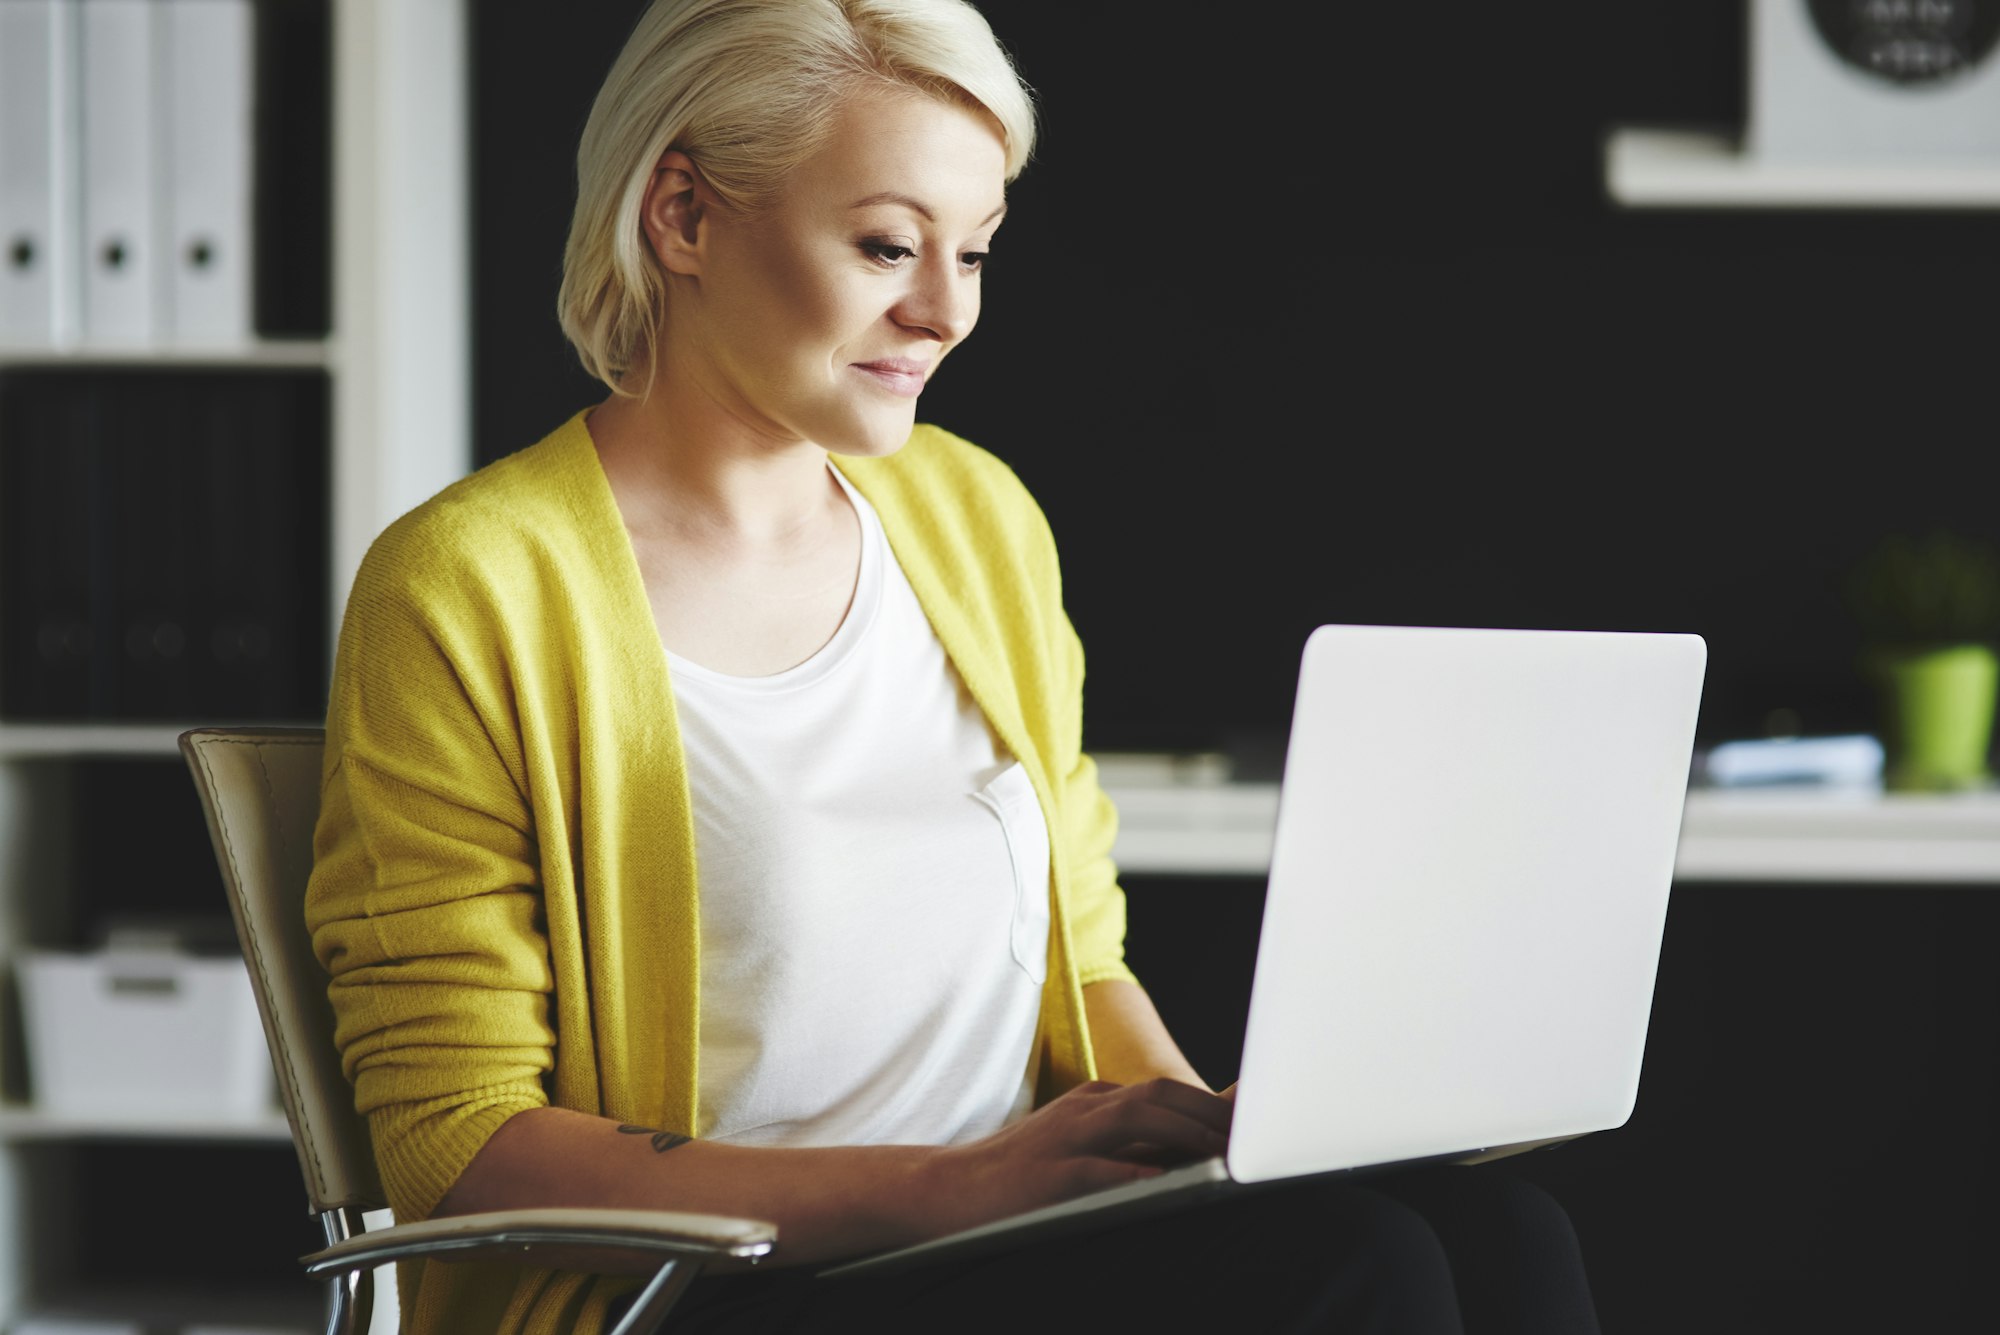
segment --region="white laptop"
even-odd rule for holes
[[[924,1243],[832,1266],[823,1275],[882,1271],[1177,1207],[1201,1197],[1309,1175],[1376,1172],[1413,1163],[1486,1159],[1623,1125],[1635,1104],[1706,664],[1706,643],[1694,634],[1325,625],[1307,639],[1294,707],[1230,1140],[1225,1156]]]

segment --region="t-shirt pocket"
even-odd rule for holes
[[[1010,945],[1015,961],[1038,987],[1046,978],[1049,934],[1050,846],[1048,832],[1035,792],[1023,766],[1017,762],[1004,770],[973,797],[995,814],[1002,828],[1012,865],[1014,896]]]

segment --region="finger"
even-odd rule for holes
[[[1077,1147],[1086,1152],[1121,1156],[1136,1144],[1152,1145],[1169,1152],[1203,1158],[1220,1152],[1228,1145],[1226,1132],[1170,1106],[1141,1099],[1110,1103],[1082,1125],[1085,1135]]]
[[[1228,1132],[1233,1116],[1233,1101],[1195,1086],[1163,1078],[1135,1088],[1147,1101],[1170,1108],[1198,1121],[1223,1134]]]
[[[1182,1166],[1216,1156],[1209,1154],[1196,1155],[1142,1143],[1133,1145],[1111,1156],[1123,1162],[1152,1165],[1164,1168]]]

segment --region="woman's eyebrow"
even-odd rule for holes
[[[937,219],[934,211],[920,200],[897,192],[882,192],[859,199],[849,206],[850,211],[885,204],[901,205],[917,213],[926,220],[935,223]],[[1004,201],[978,225],[983,226],[1004,214],[1008,205]]]

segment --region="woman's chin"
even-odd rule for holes
[[[914,428],[914,413],[909,413],[897,421],[859,424],[853,430],[841,432],[837,437],[820,442],[829,452],[852,457],[886,457],[895,453],[907,442]]]

